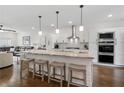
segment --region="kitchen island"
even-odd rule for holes
[[[60,51],[56,50],[32,50],[30,51],[26,51],[22,52],[21,57],[22,58],[31,58],[40,59],[49,60],[49,62],[55,61],[60,62],[65,62],[66,64],[66,80],[68,80],[68,71],[67,67],[68,69],[68,64],[71,63],[83,65],[86,65],[86,82],[87,86],[90,86],[88,87],[92,86],[93,80],[93,72],[92,65],[93,67],[92,62],[93,58],[88,52],[88,51],[81,52],[67,51],[62,50],[64,51],[62,51],[58,50]],[[78,73],[74,73],[77,74],[75,75],[81,77],[82,74]],[[75,82],[79,82],[80,83],[79,81],[74,80]]]

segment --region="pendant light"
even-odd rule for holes
[[[42,35],[41,24],[41,17],[43,16],[38,16],[39,18],[39,30],[38,34],[41,36]]]
[[[81,23],[79,27],[79,31],[84,31],[84,27],[82,23],[83,19],[82,21],[82,11],[83,5],[80,5],[81,13]]]
[[[57,17],[57,26],[55,32],[56,30],[56,34],[59,34],[58,22],[58,17],[59,11],[56,11]]]

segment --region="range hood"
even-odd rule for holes
[[[75,43],[79,42],[80,38],[76,35],[76,26],[74,25],[72,25],[72,36],[68,37],[69,42],[74,43]]]

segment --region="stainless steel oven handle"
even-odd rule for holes
[[[96,39],[96,45],[98,45],[98,39]]]
[[[114,45],[117,45],[117,39],[115,37],[114,41]]]

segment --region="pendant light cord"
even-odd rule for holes
[[[39,29],[41,32],[41,17],[43,16],[39,16]]]
[[[57,15],[57,30],[58,28],[58,13]]]
[[[83,5],[80,5],[81,11],[81,26],[82,24],[82,20],[83,22],[82,17],[82,11]]]
[[[81,9],[81,26],[82,24],[82,7]]]

